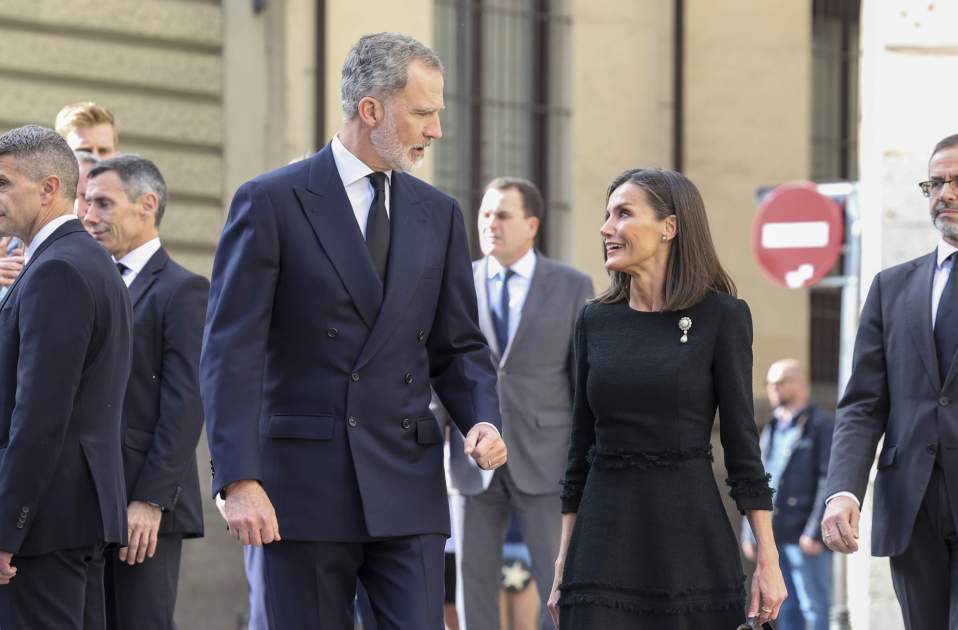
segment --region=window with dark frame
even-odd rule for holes
[[[546,253],[562,237],[556,225],[569,213],[571,194],[567,175],[568,129],[571,118],[571,90],[568,82],[571,24],[568,0],[435,0],[435,49],[446,65],[445,90],[446,111],[442,114],[443,137],[436,145],[435,185],[457,199],[462,207],[474,258],[480,255],[475,227],[478,207],[486,184],[495,177],[505,175],[525,177],[541,189],[545,202],[545,218],[540,229],[538,245]]]
[[[813,182],[855,181],[858,176],[858,91],[860,3],[856,0],[812,0],[812,33],[811,154],[810,174]],[[841,314],[841,288],[836,286],[815,286],[809,290],[810,323],[809,332],[810,378],[813,384],[835,387],[838,379]],[[843,257],[828,275],[839,276],[843,274]]]

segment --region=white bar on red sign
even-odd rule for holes
[[[770,223],[762,225],[761,244],[764,249],[820,248],[828,245],[829,235],[829,223],[824,221],[814,221],[812,222],[792,222]]]

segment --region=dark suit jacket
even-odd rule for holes
[[[916,517],[937,456],[941,458],[948,487],[958,489],[958,383],[955,378],[957,362],[953,362],[951,372],[942,379],[939,375],[931,321],[931,290],[937,254],[933,253],[880,272],[872,284],[862,312],[855,346],[852,375],[838,409],[826,495],[848,490],[863,500],[879,440],[884,437],[876,475],[872,532],[872,554],[878,556],[893,556],[902,553],[909,543]],[[958,506],[953,495],[952,506]]]
[[[456,201],[408,174],[393,172],[390,214],[391,244],[384,293],[335,165],[329,145],[313,157],[259,177],[241,186],[234,198],[215,259],[201,365],[201,383],[214,470],[213,492],[241,479],[260,479],[275,506],[284,540],[356,541],[368,538],[450,532],[443,469],[443,435],[429,407],[431,382],[463,433],[483,419],[500,426],[495,374],[485,340],[477,327],[477,307],[462,216]]]
[[[128,292],[107,253],[84,231],[79,221],[68,221],[43,242],[0,305],[0,549],[22,555],[38,555],[61,549],[126,542],[126,509],[120,441],[122,404],[131,363],[131,310]]]
[[[201,536],[204,530],[195,452],[203,421],[198,379],[198,366],[209,285],[206,279],[190,272],[171,260],[164,249],[159,249],[129,286],[134,318],[133,363],[124,403],[123,422],[123,456],[128,500],[139,500],[159,504],[164,510],[160,534],[177,533],[190,537]]]
[[[787,458],[787,462],[779,480],[773,500],[774,506],[773,527],[776,543],[797,544],[803,534],[821,542],[821,523],[826,499],[825,486],[835,420],[831,416],[813,404],[808,404],[793,421],[801,425],[801,435]],[[773,417],[764,428],[760,436],[760,443],[763,463],[767,465],[776,434],[773,430],[775,421]],[[750,540],[750,529],[743,524],[743,537]]]

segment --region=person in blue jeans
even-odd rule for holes
[[[828,630],[833,581],[832,572],[832,554],[822,543],[820,527],[825,501],[825,486],[834,422],[833,418],[810,402],[808,381],[798,361],[790,358],[773,363],[767,374],[767,392],[773,411],[772,417],[761,433],[760,443],[763,460],[774,490],[773,528],[779,552],[781,566],[789,596],[781,607],[778,622],[779,630]],[[755,544],[747,523],[743,522],[742,548],[744,557],[752,561],[755,554]]]

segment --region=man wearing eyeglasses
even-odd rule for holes
[[[878,273],[871,287],[862,313],[856,342],[851,377],[839,407],[826,488],[827,502],[822,524],[823,541],[833,550],[850,554],[859,548],[859,511],[879,441],[884,440],[877,464],[872,531],[872,555],[890,557],[892,578],[907,630],[958,627],[958,373],[958,276],[955,272],[958,248],[958,134],[941,139],[931,154],[928,179],[918,185],[929,201],[930,219],[942,236],[935,252]]]

